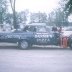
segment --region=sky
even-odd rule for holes
[[[68,15],[68,21],[71,22],[72,22],[72,13],[69,17]]]
[[[38,11],[45,12],[50,12],[59,6],[58,5],[59,0],[16,0],[16,11],[20,12],[21,11],[26,10],[24,9],[29,9],[30,12],[40,12]]]

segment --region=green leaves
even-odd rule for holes
[[[64,11],[66,12],[66,16],[68,17],[72,12],[72,0],[70,0],[66,3]]]
[[[5,0],[0,0],[0,24],[4,24],[2,23],[4,22],[7,11],[7,1]]]

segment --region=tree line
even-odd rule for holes
[[[62,7],[55,9],[57,10],[55,10],[48,14],[44,12],[45,13],[40,12],[34,13],[29,12],[29,10],[25,10],[20,12],[16,12],[15,8],[15,4],[16,0],[0,0],[0,24],[7,23],[14,26],[14,28],[18,28],[18,24],[19,25],[23,23],[24,24],[28,22],[29,20],[29,23],[47,23],[45,24],[50,25],[63,26],[68,25],[68,19],[67,19],[70,14],[71,14],[72,10],[72,0],[65,0],[61,0],[60,5]],[[8,4],[9,2],[12,10],[12,13],[10,13],[8,7]],[[65,3],[62,4],[62,2],[64,2],[65,1]]]

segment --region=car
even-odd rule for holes
[[[70,48],[71,50],[72,48],[72,36],[71,34],[68,38],[68,45]]]
[[[67,43],[67,46],[71,48],[69,49],[72,49],[72,27],[64,27],[62,31],[61,36],[62,39],[66,39]]]
[[[62,32],[62,36],[70,37],[68,36],[72,35],[72,27],[66,27],[64,28],[63,28]]]
[[[52,32],[50,29],[46,28],[48,26],[36,25],[26,25],[22,31],[17,31],[9,33],[0,33],[0,42],[7,42],[11,43],[9,42],[13,43],[17,43],[19,48],[24,50],[28,49],[32,47],[32,45],[59,45],[60,44],[60,40],[59,33],[57,32]]]

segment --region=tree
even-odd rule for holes
[[[36,23],[34,22],[42,23],[46,23],[47,19],[47,17],[46,13],[43,13],[39,12],[37,13],[31,13],[30,19],[31,21],[31,23]]]
[[[5,22],[12,25],[13,20],[13,16],[12,13],[7,13],[6,15]]]
[[[7,10],[7,1],[5,0],[0,0],[0,24],[3,24],[4,21],[6,16]]]
[[[60,8],[52,12],[48,15],[48,24],[50,25],[63,26],[67,25],[68,23],[67,19],[64,12],[63,12]]]
[[[47,25],[55,25],[55,23],[56,15],[54,11],[52,11],[49,15],[48,13],[47,20]]]
[[[68,25],[68,20],[67,19],[64,11],[61,11],[61,9],[58,9],[56,12],[56,17],[55,22],[57,26],[64,26]]]
[[[72,12],[72,0],[67,0],[67,3],[66,3],[64,11],[66,12],[66,17],[68,17]]]
[[[17,22],[18,24],[23,23],[25,24],[27,22],[27,18],[29,11],[27,10],[23,10],[25,11],[22,11],[18,13],[16,13]]]
[[[15,29],[19,28],[18,27],[17,23],[16,22],[16,15],[15,6],[16,0],[10,0],[10,4],[13,12],[13,24]]]

